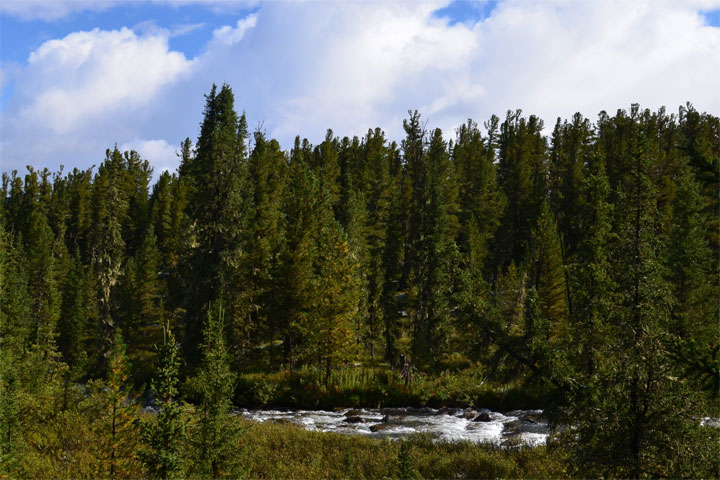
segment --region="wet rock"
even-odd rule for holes
[[[385,415],[382,419],[381,421],[386,424],[391,422],[391,419],[389,415]]]
[[[461,417],[466,419],[471,420],[475,418],[478,414],[478,412],[473,410],[468,410],[470,411],[464,411],[461,415]]]
[[[364,412],[360,409],[352,409],[345,413],[345,416],[346,418],[359,416]]]
[[[473,419],[473,422],[487,422],[491,421],[491,418],[488,412],[483,412],[479,414]]]
[[[381,409],[381,413],[388,415],[399,416],[406,415],[407,413],[407,409],[403,408],[398,408],[386,407]]]
[[[390,425],[386,423],[382,423],[378,424],[372,425],[370,427],[371,432],[379,432],[387,430],[391,428],[391,425]]]
[[[541,420],[540,420],[539,416],[531,414],[524,416],[520,418],[525,422],[535,424],[540,423]]]
[[[365,421],[362,417],[358,416],[350,416],[345,418],[345,422],[348,423],[364,423]]]

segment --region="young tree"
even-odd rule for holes
[[[186,434],[186,426],[182,416],[182,410],[177,398],[180,366],[179,346],[166,322],[163,331],[165,337],[164,344],[160,349],[158,374],[153,384],[160,410],[155,421],[150,421],[143,426],[142,436],[147,448],[140,452],[140,457],[143,463],[153,478],[166,479],[175,479],[184,478],[182,449]]]
[[[312,307],[312,327],[308,333],[308,339],[317,354],[325,364],[325,377],[328,382],[333,364],[337,365],[350,359],[352,354],[351,348],[356,334],[352,320],[357,314],[357,302],[360,286],[356,274],[359,264],[353,256],[348,243],[339,224],[332,222],[321,231],[318,248],[325,253],[318,260],[317,275],[314,279],[315,303]]]
[[[138,476],[140,464],[137,459],[138,417],[138,409],[134,400],[130,383],[130,370],[121,334],[116,332],[108,358],[107,380],[96,380],[89,384],[91,395],[85,402],[87,411],[90,413],[91,427],[96,434],[99,443],[91,447],[97,451],[99,461],[96,473],[99,477],[125,478]]]
[[[209,307],[203,332],[202,362],[194,383],[200,402],[198,407],[199,419],[197,429],[192,436],[197,444],[198,452],[192,470],[193,475],[217,477],[234,475],[237,468],[235,461],[237,456],[234,450],[239,432],[236,425],[229,415],[232,397],[234,393],[236,375],[230,370],[230,359],[226,348],[224,310],[220,305],[216,304]]]

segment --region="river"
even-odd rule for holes
[[[542,415],[542,410],[518,410],[502,413],[484,409],[385,408],[381,409],[348,409],[332,411],[277,409],[242,410],[235,412],[247,419],[258,422],[285,422],[297,424],[308,430],[360,435],[383,438],[399,439],[415,433],[429,432],[437,441],[467,441],[505,446],[519,445],[534,446],[544,445],[551,430]]]

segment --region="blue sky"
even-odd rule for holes
[[[2,0],[0,10],[0,169],[24,171],[24,166],[82,168],[101,162],[107,147],[135,149],[159,171],[177,167],[176,149],[185,136],[196,140],[205,94],[213,83],[232,85],[238,110],[246,110],[251,127],[260,125],[287,149],[297,133],[317,144],[329,127],[339,135],[359,135],[379,125],[391,140],[402,138],[402,120],[410,109],[419,109],[430,127],[441,127],[449,139],[456,127],[470,116],[481,123],[492,115],[519,108],[542,117],[548,126],[579,111],[592,119],[602,110],[612,112],[636,102],[653,110],[665,105],[672,111],[689,100],[700,110],[720,115],[720,97],[716,84],[720,74],[720,0],[581,0],[378,1],[134,0]]]

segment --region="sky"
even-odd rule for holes
[[[402,121],[410,110],[418,110],[429,128],[439,127],[450,140],[456,128],[470,117],[479,123],[517,108],[545,119],[546,129],[578,112],[594,121],[602,109],[611,114],[634,103],[653,110],[665,106],[671,113],[689,101],[699,110],[720,116],[720,0],[500,0],[356,1],[157,0],[1,0],[0,5],[0,170],[25,172],[25,165],[57,171],[63,164],[66,171],[101,164],[107,148],[134,149],[159,172],[177,168],[179,145],[187,136],[196,141],[206,95],[213,84],[232,86],[237,110],[246,112],[251,129],[262,129],[288,150],[297,134],[317,145],[330,127],[337,136],[363,136],[369,128],[381,127],[391,141],[403,139]]]

